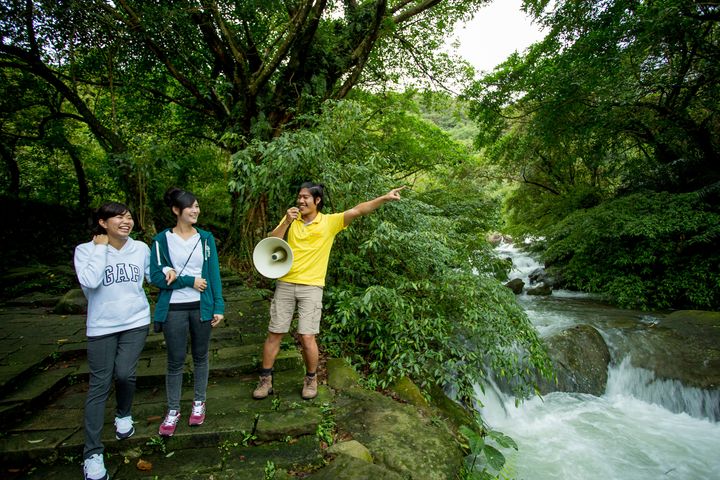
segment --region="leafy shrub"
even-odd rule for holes
[[[405,374],[423,383],[455,384],[464,399],[472,398],[472,386],[484,376],[486,368],[522,379],[517,390],[528,392],[536,368],[547,373],[550,365],[534,330],[510,291],[491,276],[498,268],[484,239],[486,230],[496,227],[500,212],[469,173],[475,166],[472,157],[439,129],[407,113],[404,98],[385,100],[370,98],[367,103],[343,102],[331,105],[319,117],[305,119],[314,128],[284,133],[269,143],[256,142],[232,158],[245,174],[230,185],[241,196],[248,215],[264,197],[270,209],[269,229],[276,224],[294,200],[298,183],[308,179],[326,184],[328,212],[340,212],[402,185],[413,185],[401,193],[403,200],[386,204],[379,211],[355,221],[348,230],[338,236],[331,257],[326,284],[321,345],[332,354],[351,357],[369,376],[368,383],[384,387]]]
[[[380,211],[358,220],[338,238],[332,256],[325,296],[324,330],[321,342],[332,354],[354,357],[381,388],[401,376],[408,375],[424,383],[453,384],[459,386],[459,397],[472,398],[472,385],[480,382],[489,368],[500,375],[515,379],[518,395],[530,393],[535,369],[549,373],[547,358],[534,329],[508,289],[490,275],[497,267],[482,233],[490,209],[468,211],[469,200],[466,192],[459,193],[449,188],[442,197],[424,191],[402,192],[403,200],[384,205]],[[335,199],[370,198],[384,193],[394,186],[392,180],[372,171],[360,172],[364,167],[344,165],[337,175],[334,191]],[[475,199],[483,196],[476,190]],[[481,219],[473,225],[472,218]]]
[[[499,448],[519,450],[517,445],[513,439],[498,431],[488,430],[483,431],[484,435],[482,435],[467,426],[461,426],[460,431],[467,440],[466,448],[469,452],[465,459],[462,478],[470,480],[491,480],[497,478],[506,478],[502,475],[502,471],[506,464],[506,460],[504,455]]]
[[[604,203],[594,208],[575,212],[552,228],[548,237],[544,260],[567,287],[585,291],[605,293],[620,306],[648,309],[653,308],[681,308],[720,309],[720,252],[717,248],[720,231],[720,211],[705,203],[695,193],[677,194],[647,192],[634,194]]]

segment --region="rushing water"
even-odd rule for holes
[[[489,387],[477,395],[483,403],[482,416],[489,426],[512,437],[518,444],[519,452],[507,452],[509,474],[515,478],[529,480],[562,479],[595,480],[720,479],[720,425],[717,413],[720,393],[685,387],[676,381],[656,379],[653,372],[631,366],[632,344],[642,342],[642,334],[628,339],[627,325],[652,325],[662,314],[648,315],[641,312],[611,308],[588,296],[569,292],[557,291],[550,297],[517,296],[529,317],[543,337],[579,323],[590,323],[600,331],[610,348],[612,359],[605,393],[599,397],[587,394],[553,392],[541,398],[534,398],[515,407],[515,399]],[[507,243],[497,248],[499,255],[512,257],[516,269],[510,277],[526,278],[539,264]]]

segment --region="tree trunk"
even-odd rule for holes
[[[18,198],[20,193],[20,173],[19,168],[14,156],[15,144],[17,142],[8,140],[8,143],[0,143],[0,152],[7,167],[9,178],[8,193],[13,197]]]
[[[78,200],[79,206],[83,211],[87,211],[90,209],[89,198],[89,191],[87,183],[87,180],[82,162],[74,146],[65,138],[64,144],[65,150],[71,158],[77,179],[78,187]]]

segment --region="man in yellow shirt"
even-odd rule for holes
[[[283,238],[286,233],[294,257],[291,269],[285,276],[278,279],[274,296],[271,305],[268,335],[264,344],[262,366],[259,383],[253,394],[254,399],[262,399],[273,393],[272,382],[272,369],[283,337],[289,330],[296,306],[298,310],[298,332],[301,338],[303,358],[307,369],[302,392],[302,399],[311,399],[317,395],[317,380],[318,350],[316,339],[319,329],[322,307],[322,298],[330,252],[336,235],[350,224],[355,218],[369,214],[387,202],[401,199],[399,193],[404,187],[394,189],[384,195],[358,205],[341,213],[333,214],[323,214],[324,185],[307,182],[300,186],[295,207],[289,208],[283,220],[268,236]]]

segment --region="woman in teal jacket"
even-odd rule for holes
[[[166,343],[168,358],[166,380],[168,411],[158,433],[163,436],[173,436],[180,417],[180,401],[188,333],[190,337],[194,371],[194,398],[189,423],[192,427],[204,423],[206,407],[205,403],[209,371],[209,344],[212,328],[224,319],[224,306],[217,251],[213,234],[195,227],[200,210],[196,197],[192,193],[172,187],[165,193],[165,201],[177,218],[176,226],[161,232],[153,239],[150,266],[151,282],[161,289],[154,312],[155,331],[163,331]]]

